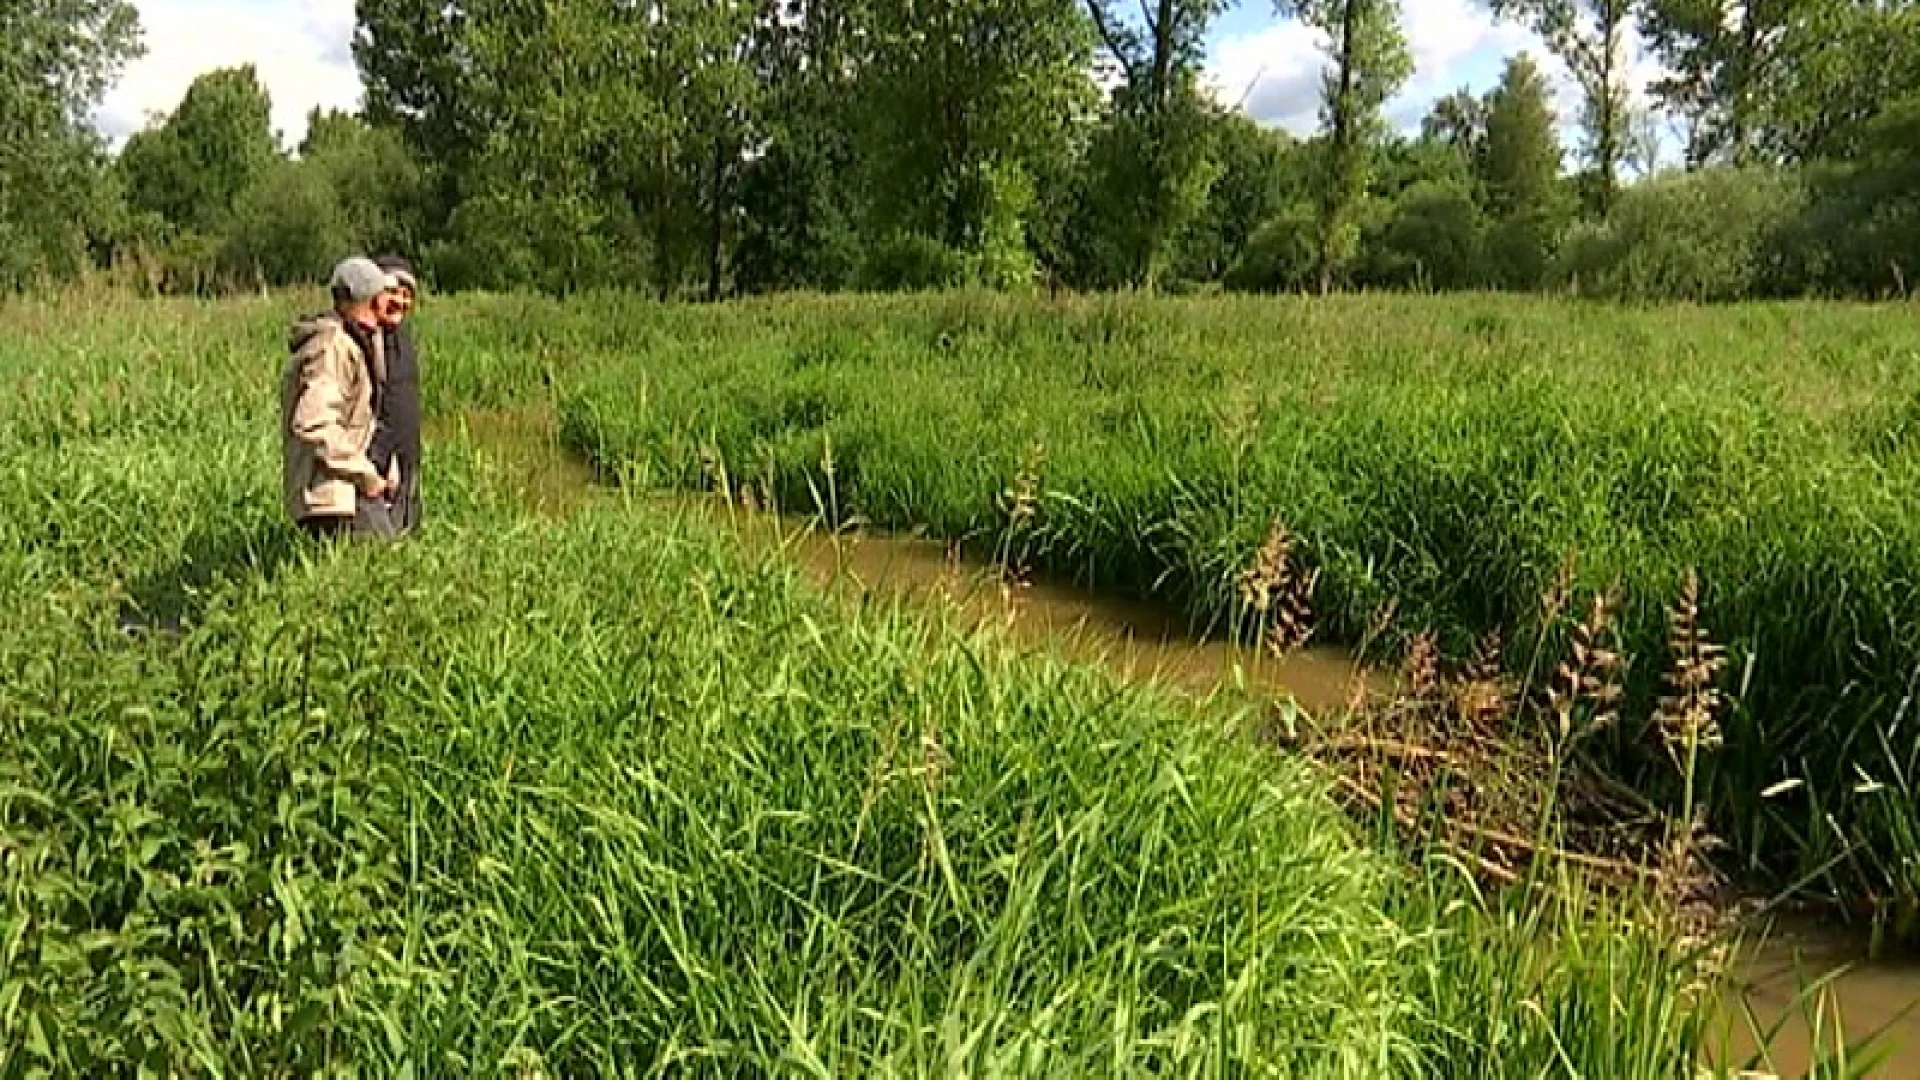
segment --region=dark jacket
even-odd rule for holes
[[[393,462],[398,461],[404,483],[410,485],[420,466],[422,451],[422,412],[417,350],[405,325],[382,333],[386,369],[385,378],[375,392],[377,421],[369,457],[382,475],[387,475]]]

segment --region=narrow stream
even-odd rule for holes
[[[980,567],[954,561],[940,542],[879,535],[829,536],[810,531],[787,532],[779,542],[813,580],[829,588],[922,603],[951,603],[969,618],[1003,623],[1017,639],[1077,660],[1106,664],[1127,678],[1148,678],[1202,696],[1232,681],[1237,667],[1247,693],[1291,698],[1309,712],[1337,711],[1350,702],[1357,684],[1379,689],[1384,680],[1356,668],[1349,654],[1336,647],[1308,648],[1279,663],[1219,641],[1195,641],[1183,620],[1163,609],[1044,581],[1008,590]],[[1752,1063],[1760,1076],[1804,1077],[1821,1057],[1836,1063],[1845,1043],[1879,1035],[1884,1062],[1864,1076],[1889,1080],[1920,1079],[1920,960],[1871,960],[1862,936],[1813,924],[1783,925],[1753,946],[1741,960],[1745,1001],[1730,1001],[1721,1020],[1726,1046],[1719,1060],[1736,1069]],[[766,517],[716,514],[752,536],[770,532]]]
[[[1383,686],[1380,677],[1358,669],[1349,653],[1335,647],[1311,647],[1278,662],[1219,641],[1195,640],[1183,619],[1160,608],[1043,580],[1007,588],[979,566],[954,559],[941,541],[879,534],[828,535],[776,516],[729,510],[712,501],[674,497],[666,504],[700,513],[757,545],[775,544],[816,582],[831,590],[887,600],[950,604],[967,618],[999,622],[1022,643],[1048,647],[1071,659],[1108,665],[1127,679],[1151,679],[1198,696],[1237,683],[1251,694],[1290,698],[1309,712],[1339,711],[1359,688]],[[1881,1064],[1863,1076],[1893,1080],[1920,1079],[1920,959],[1871,959],[1863,934],[1813,923],[1784,923],[1746,952],[1739,967],[1745,1002],[1731,1001],[1721,1019],[1727,1046],[1718,1059],[1734,1069],[1744,1067],[1768,1047],[1751,1076],[1803,1077],[1824,1054],[1832,1067],[1838,1033],[1855,1042],[1878,1035]],[[455,439],[462,428],[532,510],[563,515],[601,494],[591,470],[561,447],[551,414],[531,412],[470,414],[429,425],[430,440]]]

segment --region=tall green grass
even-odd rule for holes
[[[845,609],[807,590],[791,568],[750,556],[705,521],[611,498],[558,522],[517,510],[484,446],[435,442],[436,515],[421,538],[391,550],[311,548],[278,518],[272,411],[282,306],[267,301],[0,310],[0,382],[37,391],[0,396],[0,593],[11,620],[0,654],[0,1076],[944,1075],[1677,1076],[1701,1063],[1712,983],[1635,904],[1480,898],[1463,875],[1436,862],[1417,874],[1369,849],[1303,764],[1255,747],[1238,714],[1193,707],[918,613]],[[539,366],[508,339],[544,317],[566,348],[619,333],[557,309],[481,299],[428,321],[430,377],[490,409],[546,394]],[[110,410],[73,411],[106,377],[123,380]]]
[[[672,316],[677,333],[660,333],[661,314],[602,301],[570,309],[583,362],[563,376],[566,428],[575,445],[643,481],[710,486],[722,463],[732,483],[760,486],[786,506],[998,545],[1008,528],[1004,493],[1037,461],[1042,498],[1019,538],[1030,562],[1097,587],[1155,595],[1185,606],[1204,627],[1236,622],[1234,582],[1277,515],[1321,574],[1322,635],[1354,642],[1387,609],[1400,636],[1432,628],[1457,656],[1485,630],[1502,629],[1519,657],[1562,646],[1539,600],[1568,564],[1580,589],[1622,588],[1634,714],[1650,715],[1664,660],[1664,612],[1690,568],[1702,575],[1706,626],[1734,650],[1728,689],[1740,691],[1709,786],[1715,820],[1747,868],[1786,882],[1812,873],[1846,894],[1891,896],[1914,911],[1915,819],[1916,729],[1897,720],[1920,671],[1920,458],[1912,438],[1920,395],[1920,331],[1905,310],[1806,305],[1631,311],[1548,300],[1492,297],[1041,301],[964,296],[886,301],[791,300]],[[1669,776],[1648,732],[1622,729],[1610,754],[1621,774],[1658,792]],[[646,337],[629,350],[615,327]]]

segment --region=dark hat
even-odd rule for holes
[[[398,285],[414,292],[419,291],[417,278],[413,267],[409,260],[397,255],[384,255],[374,260],[377,266],[391,275]]]

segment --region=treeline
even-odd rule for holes
[[[1638,299],[1904,293],[1920,258],[1920,0],[1493,0],[1498,13],[1536,29],[1572,73],[1581,95],[1577,148],[1566,153],[1547,78],[1526,56],[1513,57],[1496,89],[1441,99],[1414,135],[1391,131],[1382,110],[1413,73],[1398,0],[1279,0],[1276,7],[1323,32],[1327,56],[1320,133],[1298,141],[1219,104],[1202,83],[1203,39],[1223,0],[836,0],[578,0],[534,5],[503,0],[385,0],[360,4],[354,48],[366,87],[364,116],[318,115],[292,155],[277,146],[266,93],[248,68],[203,75],[174,112],[110,157],[84,123],[86,111],[138,46],[132,9],[120,0],[20,0],[0,22],[9,39],[29,43],[0,70],[0,279],[15,286],[114,265],[151,289],[199,291],[309,281],[349,247],[409,251],[442,288],[637,288],[667,296],[800,289],[987,287],[1326,289],[1345,287],[1563,289]],[[1664,62],[1656,115],[1639,112],[1628,90],[1628,43],[1637,36]],[[1684,131],[1687,168],[1643,178],[1661,122]]]

